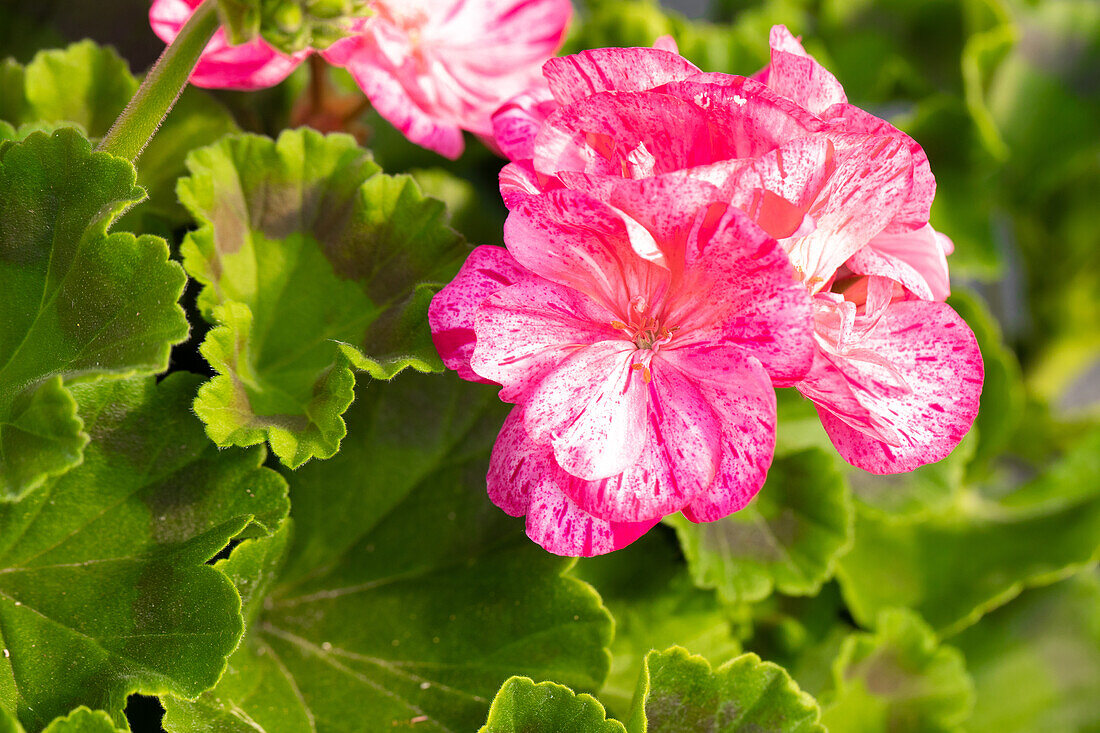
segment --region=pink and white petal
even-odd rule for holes
[[[439,117],[420,106],[390,68],[376,61],[382,56],[370,37],[350,39],[358,45],[352,46],[347,40],[336,44],[337,51],[330,47],[325,54],[330,63],[345,66],[378,113],[414,143],[452,159],[459,157],[464,149],[462,131],[456,123]]]
[[[499,175],[499,189],[505,206],[510,210],[527,198],[561,186],[556,179],[550,179],[539,174],[534,170],[529,160],[522,160],[509,163],[503,167]]]
[[[843,263],[882,231],[908,198],[912,185],[912,158],[905,142],[896,137],[863,136],[837,155],[837,166],[808,213],[814,218],[815,230],[808,235],[783,242],[794,265],[802,274],[811,292],[818,292]]]
[[[736,144],[718,118],[692,102],[668,94],[653,92],[602,92],[576,101],[550,115],[536,137],[534,163],[535,169],[545,174],[572,171],[640,178],[736,157]]]
[[[678,511],[711,486],[721,458],[722,420],[701,390],[678,366],[683,362],[670,353],[661,351],[650,360],[651,380],[647,383],[636,371],[635,379],[646,386],[645,424],[641,428],[645,444],[637,458],[622,472],[602,479],[582,480],[563,485],[564,490],[581,509],[596,516],[615,521],[634,522],[654,520]],[[570,466],[563,464],[560,455],[556,453],[557,461],[572,474]]]
[[[848,260],[847,267],[858,274],[888,277],[900,283],[919,299],[944,301],[950,294],[949,274],[945,251],[937,232],[929,224],[919,229],[897,233],[881,233]]]
[[[552,96],[548,87],[544,83],[510,100],[493,114],[492,121],[494,139],[504,156],[513,161],[530,161],[534,156],[534,143],[536,135],[543,122],[559,106]]]
[[[630,544],[655,525],[658,520],[636,523],[620,523],[598,518],[581,510],[562,489],[564,485],[580,481],[560,468],[554,461],[551,449],[530,440],[524,427],[523,406],[516,406],[506,419],[494,447],[487,477],[488,493],[493,503],[511,516],[527,515],[527,535],[547,551],[566,556],[591,556],[605,554]]]
[[[254,90],[273,86],[284,80],[309,54],[309,49],[290,56],[280,53],[260,39],[234,46],[229,44],[223,29],[219,29],[203,51],[190,79],[191,83],[203,88],[223,88],[241,90]],[[151,27],[158,37],[170,44],[202,0],[154,0],[149,12]]]
[[[738,209],[730,208],[712,232],[699,231],[696,238],[689,243],[683,283],[678,290],[678,297],[667,318],[685,332],[681,344],[708,343],[730,343],[758,360],[779,387],[802,379],[813,359],[813,307],[805,287],[798,281],[787,257],[778,244]]]
[[[600,92],[611,91],[646,91],[669,82],[683,80],[701,71],[677,53],[655,48],[600,48],[551,59],[543,66],[543,73],[556,100],[563,106]]]
[[[613,312],[629,301],[631,296],[641,292],[655,293],[668,278],[668,271],[637,255],[632,246],[630,235],[621,215],[605,204],[581,192],[566,190],[556,190],[515,202],[504,226],[504,240],[510,251],[523,266],[541,276],[585,293],[598,300]],[[622,320],[627,314],[617,313],[613,318]]]
[[[520,266],[505,248],[496,246],[479,246],[473,250],[454,279],[433,298],[429,308],[428,318],[434,344],[447,368],[454,370],[465,380],[488,382],[473,371],[470,364],[476,342],[475,325],[476,313],[482,302],[498,291],[516,283],[531,279],[533,275]]]
[[[653,42],[653,48],[679,55],[678,44],[672,36],[667,34],[659,37]]]
[[[745,357],[738,349],[726,345],[715,349],[699,348],[676,352],[677,365],[693,382],[718,416],[721,422],[720,457],[718,471],[711,485],[683,508],[684,515],[693,522],[714,521],[742,508],[755,496],[764,482],[773,457],[776,431],[776,397],[769,377],[759,364]]]
[[[574,557],[591,557],[609,553],[629,545],[641,537],[661,520],[657,519],[641,522],[615,522],[597,518],[581,510],[569,497],[547,480],[532,494],[526,520],[527,536],[550,553]]]
[[[520,404],[510,411],[502,426],[492,451],[486,479],[488,495],[492,502],[510,516],[517,517],[526,514],[532,493],[541,482],[547,479],[547,474],[555,473],[553,469],[561,470],[552,462],[552,453],[547,446],[538,445],[528,437],[524,424],[524,408]],[[548,460],[553,467],[547,465]]]
[[[879,474],[909,471],[947,456],[970,429],[977,414],[985,370],[974,335],[964,321],[947,304],[922,301],[904,301],[891,304],[858,346],[876,355],[876,360],[853,359],[831,354],[798,388],[817,403],[824,427],[843,458],[855,466]],[[894,374],[883,366],[884,362],[892,365]],[[887,442],[881,437],[894,434]]]
[[[827,70],[805,51],[798,40],[782,25],[775,25],[770,31],[771,61],[766,80],[769,87],[781,95],[795,102],[816,115],[821,115],[833,105],[847,102],[843,87],[833,74]]]
[[[506,402],[522,402],[526,393],[540,383],[548,373],[584,346],[623,336],[610,325],[615,316],[579,291],[534,276],[498,291],[482,302],[474,318],[476,341],[469,365],[480,378],[503,385],[500,396]]]
[[[913,187],[909,198],[899,210],[886,229],[891,232],[919,228],[929,221],[930,209],[936,193],[936,182],[925,151],[915,140],[887,122],[854,105],[846,104],[837,104],[827,110],[823,115],[835,129],[849,133],[867,133],[899,137],[906,142],[913,160]]]
[[[525,422],[528,434],[535,442],[552,446],[556,463],[572,475],[590,481],[620,474],[636,462],[646,443],[646,425],[648,390],[641,371],[632,368],[636,361],[634,343],[619,338],[579,348],[549,371],[538,385],[524,394]]]
[[[703,164],[723,159],[756,158],[791,140],[825,129],[827,125],[811,113],[762,84],[746,77],[715,73],[702,73],[680,82],[674,82],[658,87],[655,91],[688,101],[705,111],[710,124],[718,130],[719,145],[713,145],[714,154],[693,164]]]
[[[750,166],[740,169],[735,177],[727,182],[723,190],[731,204],[747,212],[753,220],[772,236],[778,239],[789,237],[796,233],[806,219],[807,214],[835,169],[833,144],[827,135],[817,134],[793,140],[753,160]]]

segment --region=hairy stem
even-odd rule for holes
[[[136,161],[180,96],[203,50],[220,25],[216,9],[216,0],[205,0],[195,11],[170,45],[164,51],[126,107],[98,146],[98,150]]]

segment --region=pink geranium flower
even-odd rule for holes
[[[783,26],[772,29],[772,63],[753,78],[702,72],[670,49],[598,49],[548,61],[543,70],[547,85],[502,107],[494,119],[499,147],[513,160],[501,173],[501,192],[510,209],[541,193],[564,188],[582,191],[612,206],[631,226],[632,247],[643,256],[653,251],[653,240],[674,233],[683,223],[667,212],[715,201],[739,206],[784,247],[815,304],[817,349],[813,371],[796,386],[817,404],[824,426],[843,456],[857,466],[879,473],[902,471],[945,457],[967,431],[976,415],[983,376],[980,355],[971,331],[943,301],[949,291],[946,257],[952,246],[927,223],[936,184],[921,146],[885,122],[849,104],[837,79],[810,57]],[[645,203],[654,195],[677,203],[656,215]]]
[[[436,345],[448,366],[466,378],[501,384],[501,399],[516,404],[497,441],[488,475],[489,497],[510,515],[526,515],[528,535],[552,553],[587,556],[609,552],[634,540],[664,516],[681,510],[697,521],[712,521],[744,506],[762,485],[775,445],[775,398],[770,374],[793,382],[801,377],[812,361],[810,304],[779,245],[738,210],[719,205],[671,214],[684,220],[676,235],[658,240],[648,258],[637,253],[620,212],[582,192],[556,191],[517,203],[504,228],[508,248],[478,247],[456,278],[432,302],[429,317]],[[670,201],[652,200],[650,218],[661,218]]]
[[[371,5],[373,14],[358,24],[352,36],[336,43],[321,53],[327,62],[347,68],[378,112],[414,142],[454,159],[463,151],[462,129],[491,139],[491,114],[505,101],[531,87],[540,77],[540,65],[560,48],[572,11],[570,0],[376,0]],[[310,52],[285,56],[258,39],[242,46],[229,46],[221,29],[203,54],[191,80],[198,86],[256,90],[282,81]],[[149,14],[155,33],[170,43],[201,0],[155,0]]]

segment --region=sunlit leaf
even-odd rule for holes
[[[218,687],[193,702],[168,699],[165,726],[171,731],[298,731],[313,725],[317,731],[385,730],[411,724],[418,731],[471,731],[484,722],[493,695],[512,674],[554,680],[580,690],[596,690],[607,674],[612,621],[592,588],[564,574],[573,561],[545,553],[524,536],[522,524],[496,509],[484,494],[488,450],[504,417],[492,389],[460,382],[457,378],[408,374],[389,384],[372,383],[347,415],[353,429],[341,453],[330,461],[309,464],[292,475],[293,531],[287,551],[281,552],[283,536],[242,544],[221,567],[236,581],[244,598],[250,629]]]
[[[965,662],[957,649],[938,643],[932,630],[912,612],[901,610],[888,610],[879,615],[875,634],[855,633],[845,641],[834,666],[834,690],[824,707],[822,721],[829,731],[836,733],[859,733],[875,731],[906,733],[953,731],[969,716],[973,703],[973,684],[966,672]]]
[[[695,524],[680,515],[665,519],[677,529],[694,579],[701,587],[716,588],[721,596],[730,602],[757,601],[767,596],[775,589],[787,594],[804,595],[816,593],[832,573],[836,559],[847,549],[851,536],[852,510],[847,484],[837,465],[835,457],[815,448],[777,458],[771,468],[765,485],[747,507],[715,522]]]
[[[73,386],[83,423],[91,438],[83,463],[17,502],[0,505],[0,641],[5,651],[0,663],[0,706],[15,714],[29,733],[34,733],[80,704],[108,711],[121,726],[127,694],[137,691],[195,696],[216,682],[241,633],[240,601],[227,577],[205,563],[236,536],[270,532],[287,513],[286,484],[275,472],[262,468],[263,450],[220,452],[209,443],[188,407],[199,378],[177,373],[157,385],[150,377]]]
[[[411,178],[382,175],[368,153],[346,135],[325,136],[307,129],[284,132],[277,141],[255,136],[237,136],[191,154],[187,162],[192,176],[180,181],[180,198],[203,226],[187,237],[182,250],[187,271],[204,285],[198,305],[215,324],[201,350],[219,374],[201,389],[195,408],[218,445],[253,445],[267,440],[284,464],[295,468],[312,457],[332,457],[347,431],[341,416],[353,399],[354,369],[365,370],[374,378],[389,379],[407,366],[422,371],[443,370],[426,322],[427,307],[438,284],[450,278],[466,251],[462,238],[446,224],[443,204],[423,196]]]
[[[185,339],[189,329],[178,301],[186,279],[180,266],[168,260],[168,248],[161,238],[106,232],[117,215],[144,196],[129,162],[101,153],[92,153],[89,142],[73,129],[62,129],[50,136],[37,132],[22,142],[0,147],[0,499],[15,497],[79,463],[87,438],[75,413],[75,404],[62,382],[99,377],[161,372],[167,367],[170,346]]]

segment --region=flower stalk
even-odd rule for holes
[[[99,144],[97,149],[135,162],[175,104],[183,90],[204,49],[221,24],[216,9],[216,0],[205,0],[191,16],[178,35],[165,50],[147,75],[136,93]]]

